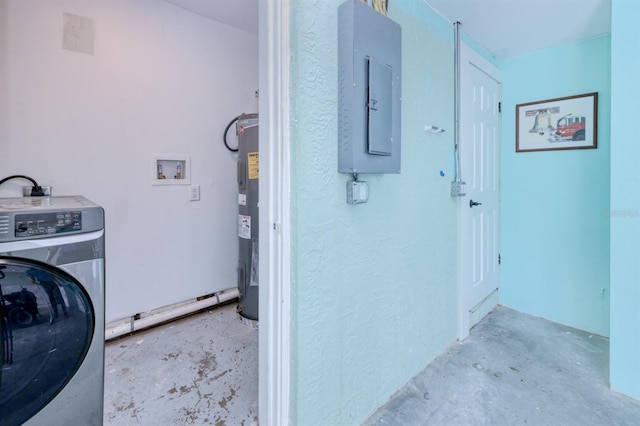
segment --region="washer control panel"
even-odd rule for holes
[[[15,214],[15,224],[14,229],[16,238],[30,237],[46,235],[51,235],[82,230],[82,211],[66,211],[62,212]]]
[[[104,209],[81,196],[61,196],[59,197],[40,197],[0,198],[0,245],[7,242],[52,238],[77,234],[84,234],[104,229]]]

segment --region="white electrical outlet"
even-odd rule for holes
[[[191,185],[190,190],[190,201],[199,201],[200,199],[200,186],[198,185]]]

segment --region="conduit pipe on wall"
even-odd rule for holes
[[[465,195],[465,182],[462,181],[461,173],[459,143],[460,145],[460,49],[459,28],[461,23],[457,21],[454,24],[454,151],[455,173],[454,180],[451,187],[451,196],[456,197],[460,197]]]
[[[191,302],[172,306],[152,313],[146,316],[138,318],[134,317],[129,317],[131,319],[115,321],[105,326],[105,339],[106,341],[137,331],[175,319],[205,309],[215,306],[239,297],[239,292],[237,288],[233,288],[216,293],[209,297]]]

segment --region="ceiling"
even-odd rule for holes
[[[458,21],[462,24],[460,28],[493,56],[500,60],[526,55],[541,50],[585,40],[610,33],[611,11],[611,0],[423,0],[451,22]]]
[[[258,2],[261,0],[164,0],[167,2],[200,15],[253,34],[258,34]]]
[[[462,23],[461,29],[492,55],[500,60],[526,55],[541,50],[585,40],[610,33],[611,9],[611,0],[423,0],[451,22],[458,21]],[[258,2],[263,0],[164,0],[177,6],[250,33],[258,34]]]

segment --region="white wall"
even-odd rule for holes
[[[6,122],[7,114],[7,82],[8,78],[7,55],[7,32],[7,0],[0,0],[0,173],[4,168],[6,157],[2,153],[6,147],[5,145],[7,140],[7,126]]]
[[[33,176],[40,184],[53,185],[54,195],[82,194],[106,208],[107,255],[106,310],[108,321],[236,286],[237,240],[237,211],[235,157],[224,148],[221,138],[225,125],[239,113],[257,111],[258,63],[257,36],[234,29],[157,0],[72,1],[0,0],[8,6],[6,19],[8,71],[8,111],[1,111],[8,124],[6,133],[0,133],[3,156],[0,175],[19,173]],[[151,157],[153,153],[190,154],[192,163],[192,183],[201,185],[201,202],[190,202],[188,186],[152,186]],[[95,51],[94,56],[61,49],[63,12],[91,18],[95,26]],[[17,196],[23,181],[1,186],[0,196]]]

